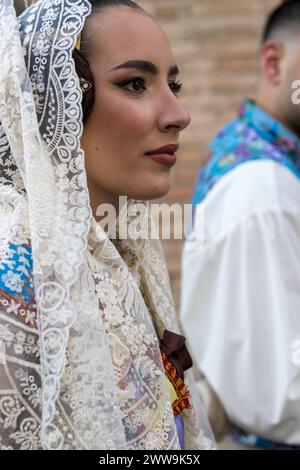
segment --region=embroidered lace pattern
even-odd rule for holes
[[[0,238],[0,449],[180,449],[158,341],[165,329],[178,330],[168,276],[159,241],[128,239],[114,245],[91,216],[83,155],[80,144],[82,129],[81,92],[72,57],[72,49],[90,11],[88,0],[42,0],[31,6],[17,19],[11,0],[0,0],[0,215],[1,219]],[[185,410],[186,448],[207,448],[214,445],[200,424],[197,404],[192,402],[191,410]],[[139,225],[149,213],[148,204],[130,200],[129,211]],[[142,215],[135,209],[144,206]]]

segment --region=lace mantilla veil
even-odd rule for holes
[[[158,342],[165,329],[178,332],[168,275],[159,240],[121,240],[117,248],[92,217],[88,194],[83,152],[79,146],[83,127],[81,104],[82,94],[71,53],[92,7],[87,0],[42,0],[28,7],[18,18],[12,0],[0,0],[0,274],[0,449],[179,449],[179,442]],[[215,445],[194,386],[192,376],[188,370],[185,380],[191,391],[191,409],[184,411],[185,449],[209,449]],[[138,223],[150,217],[148,203],[128,201],[129,221]]]

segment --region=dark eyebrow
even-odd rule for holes
[[[111,71],[116,70],[123,69],[138,69],[144,72],[149,73],[153,75],[158,75],[159,71],[155,64],[149,61],[141,60],[130,60],[111,69]],[[179,69],[177,65],[174,65],[169,69],[168,76],[178,75],[179,73]]]

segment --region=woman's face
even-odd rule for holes
[[[95,104],[92,112],[85,125],[81,144],[85,152],[87,176],[93,211],[102,203],[117,204],[120,194],[138,200],[150,200],[164,196],[170,189],[171,162],[167,165],[154,160],[147,153],[168,145],[177,145],[180,132],[190,123],[190,118],[180,105],[177,97],[179,86],[176,81],[178,72],[167,38],[155,20],[142,13],[126,7],[109,8],[108,10],[89,19],[87,25],[87,36],[93,43],[93,52],[88,58],[95,82],[96,91]]]

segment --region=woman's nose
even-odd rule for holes
[[[161,100],[161,112],[160,114],[159,125],[162,131],[168,131],[173,128],[179,132],[185,129],[189,125],[191,121],[191,117],[189,113],[183,108],[179,101],[178,97],[170,90],[170,91],[164,99],[165,100]]]
[[[171,129],[175,129],[179,132],[183,131],[189,125],[191,121],[191,117],[189,113],[185,111],[178,101],[173,104],[165,107],[161,115],[160,121],[160,125],[163,131],[167,131]],[[178,99],[175,97],[176,101]]]

